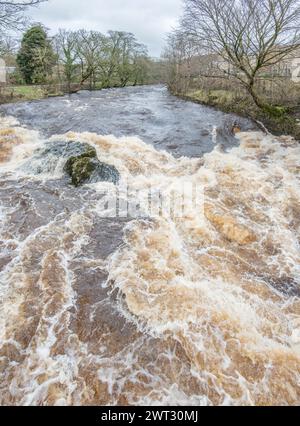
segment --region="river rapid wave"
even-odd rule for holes
[[[266,135],[256,130],[237,134],[236,146],[225,149],[218,144],[201,157],[177,156],[144,142],[138,137],[102,136],[96,133],[71,131],[50,138],[18,122],[16,118],[5,116],[0,119],[0,332],[1,405],[187,405],[300,405],[300,145],[291,138]],[[56,162],[45,172],[36,173],[35,150],[61,140],[87,143],[94,147],[100,160],[115,167],[121,175],[119,184],[100,182],[73,188],[63,170],[63,163]],[[204,191],[203,205],[191,204],[179,216],[161,208],[148,213],[145,208],[149,187],[163,193],[167,188],[175,190],[187,181]],[[104,200],[109,201],[125,181],[130,189],[126,194],[126,203],[138,203],[143,214],[138,217],[103,215]],[[45,161],[52,165],[51,154]],[[189,200],[179,198],[183,204]]]

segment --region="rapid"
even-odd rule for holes
[[[242,132],[232,137],[230,127],[239,118],[174,98],[161,86],[118,89],[0,107],[0,405],[300,405],[300,144],[288,136],[277,137],[262,133],[246,120],[241,121]],[[50,151],[44,159],[37,155],[38,149],[59,141],[88,143],[95,148],[99,159],[117,169],[121,177],[117,186],[108,182],[91,183],[75,189],[63,171],[63,162],[54,158]],[[109,205],[117,192],[124,206],[138,205],[141,214],[103,214],[103,205]],[[180,215],[160,204],[160,197],[154,197],[155,208],[149,213],[147,209],[149,189],[158,195],[170,191],[181,211]],[[201,203],[192,203],[177,192],[187,182],[204,192]],[[126,181],[129,191],[120,191]]]

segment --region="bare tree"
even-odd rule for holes
[[[14,37],[4,36],[0,38],[0,55],[3,59],[3,57],[12,56],[16,54],[18,44]]]
[[[300,0],[184,0],[185,10],[181,25],[183,31],[193,38],[203,52],[217,54],[227,63],[231,65],[228,69],[223,69],[223,73],[227,73],[239,80],[246,89],[258,107],[263,108],[268,105],[261,99],[256,89],[256,84],[260,75],[271,67],[279,63],[293,53],[300,45]]]
[[[89,81],[90,90],[95,89],[96,85],[97,76],[99,65],[99,52],[101,52],[105,37],[104,35],[99,32],[95,31],[79,30],[76,35],[77,43],[77,51],[81,67],[81,80],[80,85],[83,85],[88,79]]]
[[[121,39],[119,45],[118,54],[117,73],[122,87],[125,87],[131,78],[136,79],[134,75],[136,70],[135,66],[137,59],[143,55],[146,55],[147,48],[136,41],[135,36],[131,33],[125,32],[121,32],[120,35]]]
[[[193,72],[193,64],[199,56],[198,44],[185,32],[178,30],[172,32],[168,38],[168,44],[163,54],[163,58],[166,60],[167,82],[168,80],[169,89],[173,92],[179,94],[185,94],[188,90],[190,85]]]
[[[82,77],[81,84],[89,80],[91,90],[96,88],[96,84],[100,83],[102,88],[106,88],[117,84],[123,87],[130,82],[135,84],[145,79],[147,64],[143,60],[147,58],[147,47],[137,42],[133,34],[125,32],[115,31],[109,31],[107,36],[98,32],[82,30],[76,33],[76,50],[79,58],[75,61],[80,63]]]
[[[58,33],[54,38],[54,42],[56,49],[58,60],[58,73],[60,73],[60,65],[64,66],[63,67],[63,74],[66,81],[69,93],[71,93],[71,85],[73,81],[76,77],[78,73],[79,60],[77,37],[75,32],[60,29]]]
[[[10,30],[8,31],[14,30],[18,30],[23,29],[27,21],[25,14],[30,7],[36,6],[43,2],[48,0],[9,0],[11,1],[0,0],[0,32]]]
[[[106,37],[104,38],[103,47],[99,56],[98,61],[99,68],[101,73],[102,87],[107,88],[111,86],[113,76],[116,72],[118,64],[118,60],[120,45],[122,38],[122,32],[118,31],[109,31]]]
[[[148,55],[148,50],[146,45],[138,43],[135,43],[135,47],[132,55],[133,59],[132,70],[132,74],[131,76],[133,83],[134,86],[138,84],[144,84],[148,77],[149,67],[150,63]]]

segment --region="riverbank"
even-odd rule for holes
[[[0,104],[12,103],[29,101],[43,99],[51,97],[59,96],[63,96],[66,92],[62,90],[56,85],[19,85],[11,86],[6,86],[1,88],[0,93]]]
[[[295,139],[300,140],[300,107],[287,108],[281,107],[274,108],[271,115],[267,112],[263,111],[256,107],[250,99],[244,98],[237,98],[234,93],[223,90],[212,90],[208,92],[201,90],[187,92],[185,95],[173,93],[176,96],[180,97],[181,99],[208,106],[213,107],[226,113],[231,113],[254,120],[256,123],[261,124],[271,133],[278,136],[283,135],[292,135]]]
[[[49,98],[58,97],[64,96],[68,94],[73,94],[78,92],[81,90],[88,90],[93,91],[106,90],[101,85],[101,83],[98,83],[95,88],[91,90],[88,83],[81,85],[77,83],[72,83],[70,87],[65,83],[60,84],[36,85],[12,85],[4,86],[0,87],[0,105],[4,104],[22,102],[45,99]],[[151,86],[152,82],[147,84],[129,84],[125,87]],[[109,89],[118,88],[118,86],[113,86]]]

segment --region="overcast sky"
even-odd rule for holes
[[[159,57],[162,49],[165,43],[166,34],[175,26],[181,13],[182,0],[50,0],[37,8],[31,9],[30,14],[34,20],[42,23],[50,29],[50,33],[53,34],[60,28],[73,29],[88,29],[97,30],[104,32],[111,30],[129,31],[135,34],[138,40],[148,46],[150,55]]]

